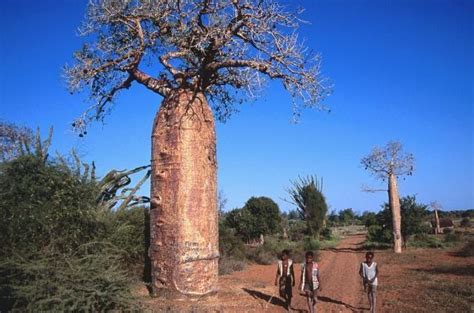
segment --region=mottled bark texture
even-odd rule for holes
[[[165,98],[154,121],[152,137],[152,165],[150,225],[151,229],[150,255],[152,267],[152,280],[153,290],[156,295],[164,295],[175,293],[190,295],[204,295],[216,291],[218,270],[218,220],[217,207],[215,126],[212,112],[203,94],[180,90]]]
[[[394,246],[394,253],[402,253],[402,247],[401,224],[401,213],[400,200],[398,190],[396,177],[394,174],[390,174],[389,177],[388,187],[389,201],[389,207],[391,208],[393,228]]]

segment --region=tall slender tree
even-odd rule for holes
[[[90,90],[92,106],[72,124],[83,136],[89,122],[103,119],[112,108],[112,103],[119,93],[136,82],[164,98],[154,122],[152,136],[151,208],[150,212],[151,234],[152,285],[155,293],[168,291],[199,295],[213,292],[217,285],[218,246],[215,129],[213,112],[219,120],[226,120],[235,109],[234,105],[257,95],[266,79],[278,79],[295,100],[293,104],[295,115],[299,114],[301,106],[323,108],[320,101],[330,91],[320,75],[319,56],[312,53],[299,42],[296,30],[300,23],[298,12],[291,13],[273,0],[90,0],[85,21],[80,29],[80,34],[91,39],[75,54],[75,62],[65,70],[71,92]]]
[[[384,148],[377,147],[373,148],[372,152],[361,159],[361,164],[376,178],[388,183],[389,206],[392,214],[393,234],[393,239],[394,243],[393,248],[395,253],[402,253],[402,247],[401,221],[400,204],[400,198],[398,188],[397,179],[407,175],[411,176],[414,169],[414,157],[412,154],[403,152],[403,148],[401,143],[396,141],[391,141]]]

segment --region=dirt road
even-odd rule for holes
[[[368,303],[361,286],[361,280],[358,273],[360,263],[364,258],[364,252],[359,248],[365,239],[364,235],[355,235],[347,237],[341,241],[337,248],[329,250],[321,251],[321,256],[320,260],[321,272],[322,290],[319,295],[319,301],[317,308],[319,312],[358,312],[368,310]],[[296,297],[294,307],[302,312],[307,307],[303,297]]]
[[[169,301],[162,299],[156,299],[148,301],[154,312],[228,312],[235,313],[286,312],[284,303],[278,296],[278,289],[273,284],[275,277],[276,265],[253,265],[240,272],[235,272],[230,275],[224,275],[219,278],[219,291],[217,295],[193,301]],[[364,251],[360,248],[364,240],[364,235],[351,235],[341,240],[337,248],[320,251],[319,263],[321,269],[322,291],[318,296],[317,312],[368,312],[368,302],[362,288],[358,272],[360,262],[364,259]],[[307,306],[304,298],[298,294],[298,286],[300,274],[300,264],[295,264],[296,286],[293,290],[293,312],[307,312]],[[379,298],[377,308],[381,307]]]

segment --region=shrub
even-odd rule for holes
[[[444,242],[439,238],[437,236],[425,234],[418,234],[413,237],[413,240],[412,240],[407,243],[409,246],[421,248],[444,248],[445,246]]]
[[[323,231],[322,229],[320,236],[321,234],[322,239],[326,240],[330,240],[333,239],[333,235],[332,230],[330,227],[325,227],[324,229],[323,227]]]
[[[463,227],[467,228],[471,227],[471,222],[469,217],[465,217],[461,219],[460,226]]]
[[[47,151],[52,134],[44,144],[37,135],[35,152],[26,149],[20,156],[0,164],[0,241],[2,245],[0,252],[0,311],[8,311],[13,308],[19,311],[62,311],[66,310],[81,311],[97,311],[126,310],[134,307],[130,289],[132,279],[127,271],[134,268],[133,264],[143,264],[146,248],[146,210],[142,208],[127,209],[125,205],[121,205],[122,209],[114,211],[108,202],[100,202],[100,195],[104,195],[100,182],[95,180],[93,167],[85,165],[73,154],[76,161],[75,167],[61,156],[49,161]],[[115,192],[107,194],[107,198],[116,202],[116,192],[121,188],[109,185]]]
[[[474,240],[470,240],[460,249],[459,254],[461,256],[466,257],[470,257],[474,256]]]
[[[103,224],[107,225],[107,230],[103,237],[104,239],[109,241],[114,245],[123,249],[123,258],[121,262],[128,268],[134,271],[142,272],[145,259],[147,252],[149,238],[149,229],[148,225],[149,219],[149,212],[148,207],[140,206],[108,212],[103,216]]]
[[[240,238],[234,235],[233,230],[227,227],[224,223],[219,223],[219,251],[222,258],[245,259],[245,249],[244,244]]]
[[[444,236],[444,240],[445,242],[452,243],[461,241],[463,236],[462,233],[458,232],[452,232],[448,233],[445,233]]]
[[[219,275],[224,275],[229,274],[235,271],[240,271],[244,269],[246,265],[245,261],[241,259],[237,259],[230,257],[221,257],[219,261]]]
[[[259,247],[247,249],[246,254],[247,252],[247,258],[252,261],[258,264],[267,265],[275,263],[277,259],[277,254],[271,251],[270,251],[263,246],[259,246]]]
[[[320,242],[312,237],[311,236],[307,236],[304,240],[304,250],[307,251],[316,251],[320,249]]]
[[[6,254],[36,251],[49,247],[64,252],[73,251],[80,245],[94,238],[101,226],[95,217],[97,191],[92,181],[83,181],[61,165],[56,164],[34,155],[25,155],[8,162],[0,163],[0,220],[0,240],[3,246],[2,252]]]
[[[288,236],[290,240],[295,241],[299,241],[303,240],[306,230],[307,227],[305,221],[301,220],[290,220],[289,223]]]
[[[82,312],[91,311],[100,312],[114,310],[128,310],[133,308],[137,309],[134,299],[130,292],[130,278],[122,267],[120,261],[122,252],[109,243],[88,243],[78,247],[76,253],[69,255],[54,252],[48,253],[36,253],[27,257],[16,255],[8,259],[7,264],[2,264],[0,272],[8,275],[11,290],[15,301],[14,308],[29,311],[77,311]]]
[[[378,225],[373,225],[368,228],[367,236],[367,240],[371,242],[390,243],[392,242],[392,236],[393,236],[389,228],[384,228]]]

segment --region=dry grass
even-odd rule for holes
[[[474,300],[474,257],[462,257],[460,253],[463,249],[463,245],[459,245],[455,248],[447,249],[409,249],[399,256],[387,251],[379,252],[376,257],[381,269],[380,282],[381,280],[380,297],[383,303],[383,312],[472,312]]]

